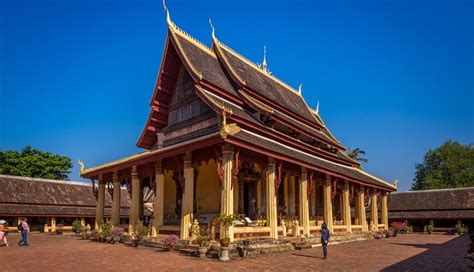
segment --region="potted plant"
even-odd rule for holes
[[[236,218],[232,215],[221,215],[218,217],[218,221],[222,227],[223,233],[221,233],[220,242],[221,246],[221,250],[219,254],[219,260],[222,261],[228,261],[230,260],[229,255],[229,246],[230,244],[229,229],[233,224],[234,219]]]
[[[162,241],[162,247],[166,250],[173,250],[176,246],[177,243],[179,239],[176,235],[167,235]]]
[[[400,221],[395,221],[391,223],[391,225],[393,229],[393,237],[396,237],[400,231],[405,230],[405,223],[404,223]]]
[[[427,225],[426,227],[426,231],[429,233],[427,234],[431,234],[433,232],[434,228],[434,226],[430,224],[431,225]]]
[[[136,247],[143,242],[144,236],[145,238],[148,233],[148,229],[143,223],[143,221],[139,221],[133,226],[132,231],[132,244],[135,248]]]
[[[63,224],[57,224],[56,227],[56,233],[57,235],[61,235],[63,234],[62,227],[63,229]]]
[[[81,233],[81,226],[82,228],[81,221],[77,219],[73,221],[72,226],[72,230],[77,234]]]
[[[221,215],[218,217],[218,221],[223,228],[223,234],[221,234],[220,241],[221,246],[224,247],[228,247],[230,244],[229,229],[233,224],[234,219],[235,221],[235,217],[232,215]]]
[[[112,242],[115,243],[119,243],[121,239],[122,234],[124,233],[124,229],[120,227],[114,227],[111,232]]]
[[[210,237],[208,230],[209,229],[201,229],[197,228],[196,230],[195,228],[196,242],[199,246],[198,253],[199,251],[199,257],[202,258],[206,258],[206,256],[208,249],[209,245]]]

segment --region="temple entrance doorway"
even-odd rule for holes
[[[250,218],[255,219],[257,215],[257,183],[260,179],[260,173],[254,171],[253,164],[247,161],[244,161],[240,169],[237,177],[239,190],[239,199],[238,212],[239,214]]]

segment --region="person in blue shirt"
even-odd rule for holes
[[[329,231],[327,227],[326,223],[323,223],[321,227],[321,242],[323,250],[324,259],[328,258],[327,257],[327,246],[329,241],[330,235]]]

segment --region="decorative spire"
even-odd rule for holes
[[[84,171],[85,166],[83,162],[80,160],[78,160],[78,164],[80,168],[80,173],[83,173]]]
[[[212,36],[213,40],[216,39],[215,34],[215,29],[212,23],[212,21],[210,17],[209,19],[209,23],[212,30]]]
[[[163,8],[167,15],[167,18],[166,18],[168,25],[171,25],[172,23],[170,17],[169,11],[166,5],[165,0],[163,0]]]
[[[398,186],[399,180],[397,179],[396,178],[393,184],[398,188]]]
[[[317,101],[317,104],[315,110],[316,113],[319,114],[319,101]]]
[[[262,65],[262,69],[266,72],[268,72],[267,64],[266,59],[266,46],[264,46],[264,55]]]
[[[298,93],[301,94],[302,92],[302,85],[303,85],[301,82],[298,88]]]

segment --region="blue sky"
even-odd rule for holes
[[[414,164],[421,161],[424,153],[451,138],[464,143],[474,143],[474,1],[238,1],[168,1],[173,22],[209,46],[211,41],[208,19],[212,18],[219,39],[253,61],[261,63],[263,46],[267,46],[269,68],[277,76],[295,88],[302,82],[304,95],[310,105],[320,102],[320,113],[333,133],[347,147],[358,147],[366,151],[369,163],[363,166],[366,170],[390,181],[399,178],[401,191],[410,188],[414,174]],[[149,112],[149,103],[159,67],[167,28],[161,1],[21,1],[2,0],[0,6],[0,149],[20,149],[26,145],[72,157],[75,165],[69,179],[80,180],[76,161],[81,158],[88,167],[142,151],[135,145]]]

